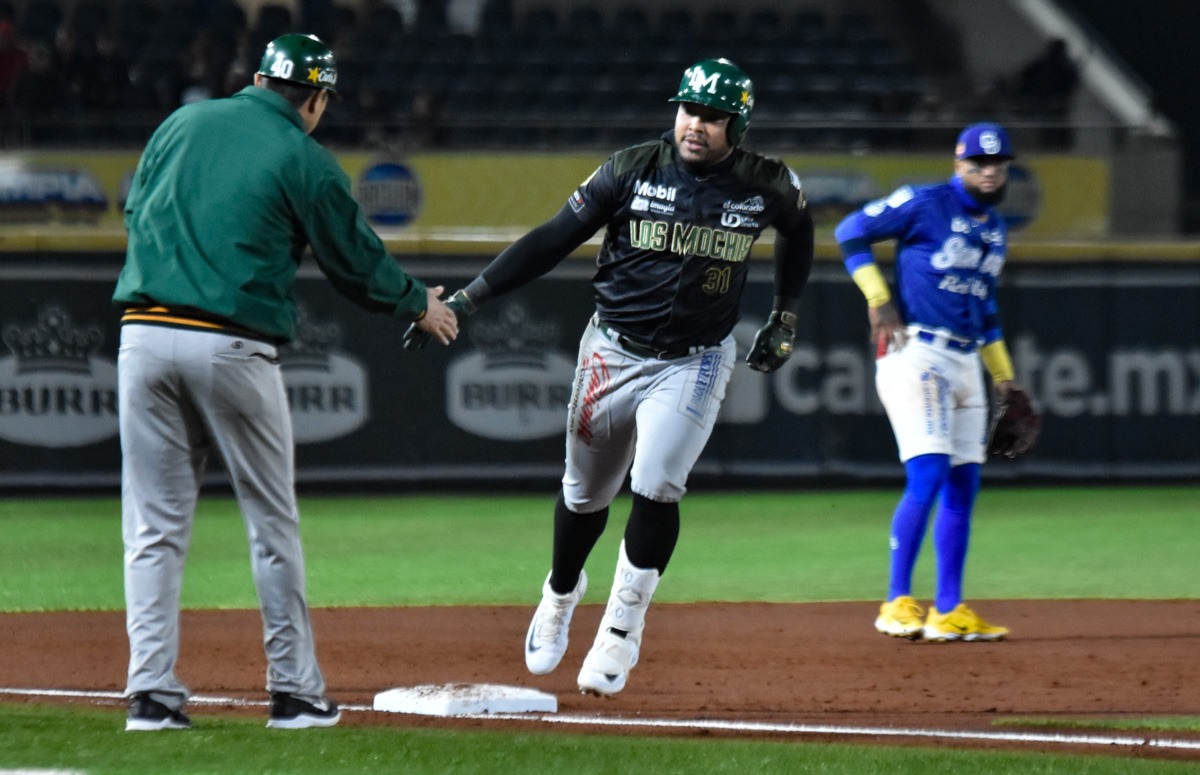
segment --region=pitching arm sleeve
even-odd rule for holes
[[[775,287],[774,310],[797,313],[800,297],[810,275],[814,256],[814,227],[808,209],[797,212],[797,218],[787,226],[777,228],[774,250],[775,272]]]
[[[852,272],[852,278],[866,298],[870,308],[876,308],[882,306],[890,300],[891,296],[888,286],[877,265],[872,262],[862,263]]]
[[[980,355],[994,382],[1012,381],[1014,377],[1014,369],[1005,343],[1001,338],[984,346],[980,350]]]
[[[581,219],[565,205],[553,218],[532,230],[505,249],[466,288],[467,294],[476,305],[481,305],[490,299],[516,289],[549,272],[597,231],[598,225]]]

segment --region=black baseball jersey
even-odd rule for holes
[[[697,175],[680,162],[670,132],[657,140],[616,152],[571,195],[561,214],[508,247],[467,290],[474,296],[477,290],[488,296],[499,295],[548,271],[601,227],[606,227],[593,281],[599,319],[633,341],[658,351],[680,351],[690,347],[719,344],[737,323],[751,247],[768,225],[778,230],[776,299],[797,300],[812,263],[812,225],[798,178],[782,162],[736,148],[728,158]]]
[[[700,178],[682,166],[669,136],[617,152],[571,195],[568,205],[586,224],[607,225],[593,281],[599,318],[635,341],[663,350],[677,350],[696,345],[714,345],[726,337],[737,322],[751,246],[769,225],[787,234],[797,230],[807,217],[799,180],[782,162],[737,149]]]

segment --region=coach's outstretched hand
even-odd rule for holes
[[[429,305],[426,315],[409,326],[403,338],[403,347],[407,350],[420,350],[433,338],[437,338],[442,344],[447,345],[457,337],[460,322],[474,312],[476,307],[464,290],[457,290],[444,304],[439,298],[443,290],[442,286],[426,289],[429,296]]]
[[[786,362],[792,353],[795,335],[796,317],[794,313],[776,310],[771,313],[765,326],[758,331],[753,344],[746,358],[747,364],[754,370],[765,373],[774,372]]]

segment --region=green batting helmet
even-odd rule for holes
[[[754,92],[752,80],[736,65],[726,58],[701,60],[684,71],[677,95],[669,99],[674,102],[689,102],[703,105],[732,114],[733,118],[728,125],[728,138],[730,145],[735,146],[739,143],[747,130],[754,105]]]
[[[332,52],[328,46],[315,36],[303,34],[286,34],[269,42],[257,72],[270,77],[336,93],[337,69]]]

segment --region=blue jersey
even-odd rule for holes
[[[946,183],[922,187],[903,186],[884,199],[874,201],[847,216],[834,231],[849,272],[874,261],[870,244],[889,239],[897,239],[894,290],[900,315],[907,324],[942,330],[986,345],[1002,338],[995,294],[998,277],[1005,261],[1006,227],[1003,218],[994,209],[980,206],[965,190],[957,177]]]

